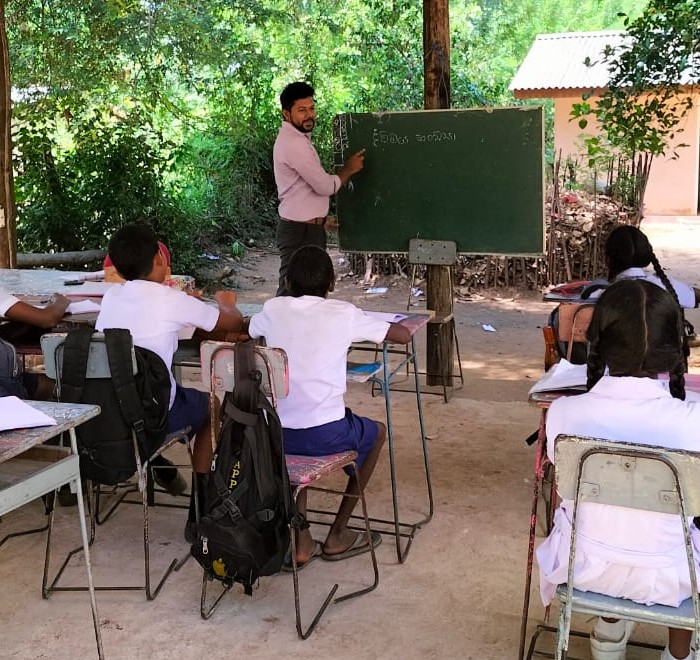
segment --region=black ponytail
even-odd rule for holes
[[[606,366],[612,376],[653,376],[663,373],[669,373],[671,395],[683,401],[685,397],[683,342],[683,327],[678,305],[669,292],[650,282],[643,280],[622,280],[610,286],[601,296],[596,306],[586,335],[590,343],[587,384],[589,390],[600,380]]]

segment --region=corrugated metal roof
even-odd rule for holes
[[[513,91],[567,89],[588,89],[605,87],[609,78],[607,66],[600,61],[606,46],[619,46],[623,41],[625,33],[618,31],[599,31],[544,34],[537,36],[534,43],[517,72],[509,87]],[[592,66],[584,64],[586,57],[590,59]]]

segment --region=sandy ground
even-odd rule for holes
[[[436,658],[493,659],[517,657],[525,570],[534,452],[523,440],[537,427],[539,412],[526,404],[527,390],[541,373],[542,349],[541,327],[551,309],[538,292],[485,291],[471,302],[454,305],[466,384],[446,405],[440,396],[423,396],[435,500],[435,518],[418,533],[406,563],[399,566],[391,536],[378,548],[381,582],[376,592],[331,607],[309,641],[298,641],[295,631],[292,578],[284,574],[263,579],[250,599],[237,590],[225,598],[209,622],[199,618],[201,571],[193,560],[170,578],[156,601],[147,602],[142,592],[98,592],[98,604],[107,659],[175,658],[182,659],[246,657],[267,658]],[[0,583],[4,588],[0,601],[0,658],[70,659],[96,656],[86,593],[56,593],[44,602],[40,594],[44,536],[35,535],[10,540],[0,548]],[[99,531],[92,555],[96,584],[137,583],[142,575],[140,508],[124,506]],[[413,522],[427,511],[415,401],[412,394],[394,393],[393,402],[401,518]],[[669,220],[644,224],[661,261],[673,276],[697,284],[696,261],[700,222]],[[337,563],[316,561],[300,574],[303,610],[308,614],[334,581],[340,582],[340,592],[370,579],[367,556]],[[155,570],[163,569],[172,558],[189,550],[181,535],[186,512],[158,507],[151,512]],[[275,291],[277,257],[256,252],[249,255],[236,278],[241,302],[261,302]],[[408,282],[387,280],[388,294],[369,297],[353,276],[339,279],[336,295],[369,309],[400,311],[407,303]],[[383,458],[367,491],[373,515],[388,515],[391,505],[387,457]],[[381,420],[384,416],[384,400],[371,397],[369,384],[350,384],[347,399],[352,408]],[[74,509],[57,509],[55,559],[79,540]],[[39,524],[44,510],[37,501],[3,518],[0,535]],[[529,632],[542,620],[543,610],[533,588]],[[81,561],[73,561],[66,579],[78,585],[84,578]],[[662,639],[660,630],[643,626],[635,635],[650,642]],[[658,653],[630,650],[628,660],[652,660]],[[574,656],[587,659],[587,647],[573,644]],[[690,360],[694,372],[700,367],[698,348]],[[695,309],[687,315],[700,329],[700,317]],[[481,324],[491,324],[497,332],[484,332]],[[588,622],[576,619],[575,626],[585,628]],[[322,537],[323,529],[314,527],[315,536]],[[337,265],[342,257],[331,251]]]

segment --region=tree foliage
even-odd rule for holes
[[[641,209],[643,194],[652,158],[666,154],[673,147],[672,156],[677,156],[676,149],[685,145],[676,142],[682,120],[693,106],[693,99],[686,85],[700,82],[700,0],[651,0],[641,15],[635,19],[625,15],[624,22],[628,38],[620,47],[606,47],[602,60],[607,64],[610,76],[608,87],[599,95],[594,106],[590,101],[590,95],[586,95],[581,103],[574,106],[573,117],[578,118],[580,127],[586,129],[588,115],[594,115],[604,132],[605,142],[599,136],[590,136],[585,140],[591,157],[606,156],[610,147],[626,156],[633,164],[643,162],[642,167],[636,166],[634,188],[636,205]]]
[[[222,0],[99,0],[14,0],[8,4],[7,23],[13,79],[19,240],[22,250],[58,250],[103,247],[109,234],[125,221],[148,219],[174,248],[177,269],[212,242],[225,244],[269,237],[276,220],[276,195],[271,168],[271,149],[279,124],[278,94],[288,81],[305,78],[315,86],[320,119],[314,139],[327,166],[332,155],[331,118],[338,112],[419,109],[423,104],[422,4],[411,0]],[[622,25],[616,11],[638,12],[644,0],[451,0],[451,76],[454,107],[511,104],[507,86],[538,32],[609,28]]]

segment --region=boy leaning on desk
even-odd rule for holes
[[[186,388],[176,383],[172,371],[173,356],[178,344],[178,331],[194,327],[204,331],[221,333],[241,331],[243,318],[236,306],[236,294],[232,291],[219,291],[214,295],[219,308],[208,304],[191,295],[162,285],[167,273],[167,265],[154,231],[150,226],[141,224],[123,226],[111,238],[108,248],[110,260],[127,282],[110,288],[104,295],[95,328],[100,332],[107,328],[123,328],[130,331],[134,345],[148,349],[159,355],[170,372],[171,389],[168,419],[168,433],[189,426],[195,435],[194,450],[195,487],[201,490],[212,460],[211,432],[209,410],[209,394],[192,388]],[[152,464],[167,467],[155,471],[157,482],[172,494],[180,494],[186,490],[186,483],[169,461],[160,457]],[[192,541],[196,534],[194,500],[192,496],[185,534],[188,541]]]
[[[267,345],[284,349],[288,356],[289,372],[289,396],[278,401],[277,408],[283,428],[285,453],[316,456],[352,450],[358,452],[359,477],[364,487],[373,472],[386,436],[386,428],[382,423],[354,414],[345,404],[347,352],[352,343],[360,341],[408,343],[411,338],[410,331],[402,325],[374,319],[349,302],[327,298],[334,288],[335,275],[331,259],[323,249],[308,245],[298,248],[291,257],[286,275],[288,295],[267,300],[260,313],[253,315],[247,324],[247,332],[252,338],[265,337]],[[319,556],[327,560],[344,559],[370,550],[364,532],[349,531],[347,524],[356,503],[356,498],[345,497],[323,543],[312,538],[308,525],[297,534],[297,563],[300,568]],[[306,515],[306,490],[297,499],[299,513]],[[346,491],[349,495],[357,493],[357,485],[351,476]],[[371,542],[377,546],[382,538],[374,533]],[[291,558],[288,558],[286,569],[291,570]]]
[[[23,335],[28,327],[35,327],[43,329],[50,329],[57,325],[63,317],[70,302],[68,298],[59,294],[54,294],[49,303],[43,307],[37,307],[24,302],[0,288],[0,319],[6,319],[9,323],[0,325],[0,339],[6,339],[12,344],[14,337]],[[51,399],[53,384],[44,378],[39,378],[37,374],[21,373],[21,382],[14,388],[4,391],[3,383],[10,380],[14,381],[14,374],[3,372],[2,367],[7,363],[9,369],[14,369],[9,360],[5,361],[0,357],[0,395],[13,394],[22,398],[39,399]],[[12,362],[14,362],[14,352],[11,348],[7,347],[11,354]]]

